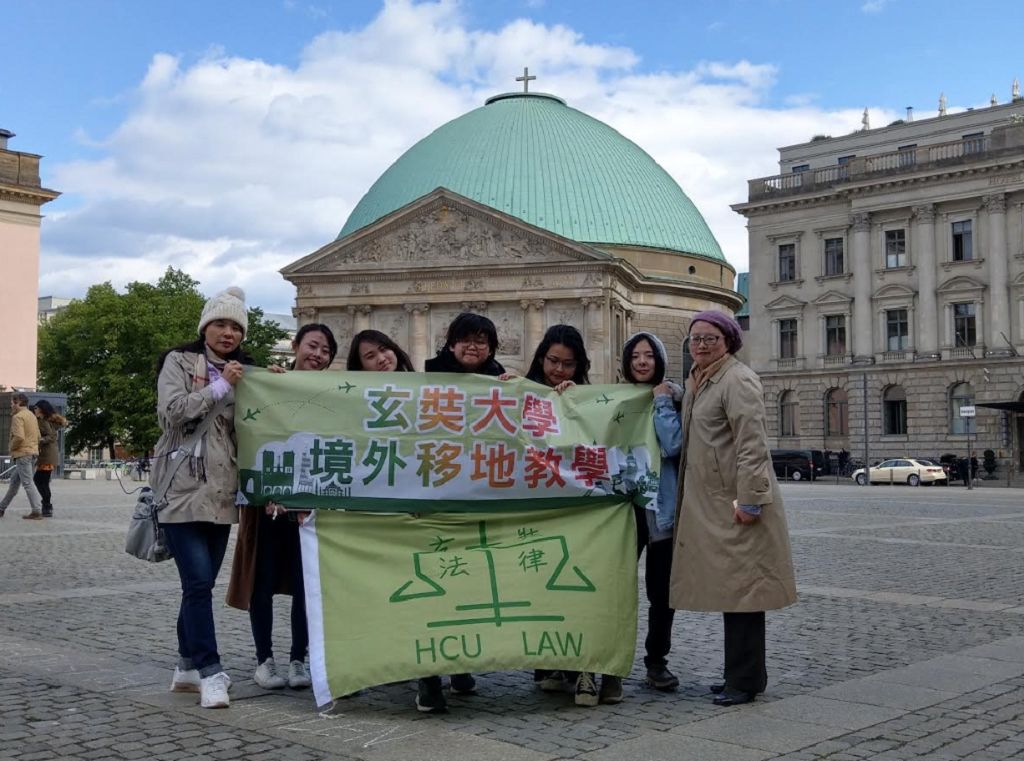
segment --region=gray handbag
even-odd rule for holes
[[[137,499],[127,532],[125,550],[129,554],[149,562],[159,562],[171,559],[173,556],[166,542],[165,534],[158,521],[158,513],[166,504],[166,494],[177,471],[190,454],[212,424],[213,420],[227,406],[226,397],[219,400],[199,424],[188,439],[175,450],[167,455],[169,463],[161,482],[155,490],[148,486],[142,488]]]

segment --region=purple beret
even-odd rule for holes
[[[742,328],[736,320],[723,312],[712,310],[698,312],[691,320],[691,328],[693,323],[700,321],[713,325],[721,331],[725,337],[727,345],[727,349],[730,354],[734,354],[739,351],[743,344],[742,335]]]

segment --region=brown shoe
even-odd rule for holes
[[[23,519],[32,520],[43,520],[43,515],[40,513],[33,512],[28,514],[22,515]]]

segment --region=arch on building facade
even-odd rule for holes
[[[824,428],[826,437],[840,437],[849,435],[849,397],[847,392],[844,388],[834,387],[827,390],[824,397]]]
[[[794,437],[799,435],[799,406],[796,393],[792,390],[786,390],[781,392],[778,403],[779,411],[779,433],[781,437]]]
[[[907,435],[907,395],[904,387],[899,384],[890,384],[883,388],[881,395],[882,407],[882,435]]]

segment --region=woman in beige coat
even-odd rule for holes
[[[750,702],[766,688],[765,641],[765,611],[785,607],[797,601],[785,514],[768,449],[762,388],[755,373],[732,356],[742,345],[741,329],[734,319],[718,311],[697,313],[690,324],[690,352],[694,359],[683,407],[684,454],[680,467],[678,513],[669,602],[676,609],[723,612],[725,636],[724,683],[711,686],[715,705],[727,706]]]
[[[247,311],[242,290],[232,287],[207,300],[200,318],[198,340],[167,352],[159,360],[157,416],[162,433],[156,447],[151,483],[161,485],[172,459],[207,415],[217,414],[212,423],[176,470],[166,493],[166,503],[158,515],[179,574],[182,594],[177,623],[179,661],[171,681],[172,692],[199,692],[202,708],[221,708],[229,706],[228,690],[232,682],[221,666],[214,625],[212,592],[227,547],[231,526],[238,521],[236,443],[234,425],[234,388],[250,359],[239,349],[247,328]]]

